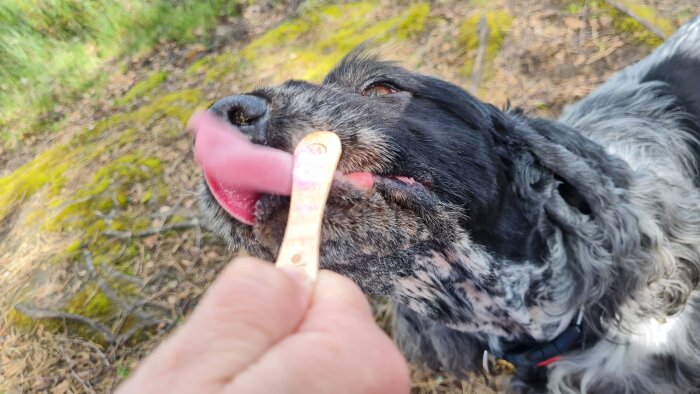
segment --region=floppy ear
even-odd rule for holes
[[[558,164],[550,163],[562,172],[561,176],[567,176],[568,173],[576,174],[574,169],[569,170],[565,167],[577,167],[576,161],[581,161],[581,168],[587,166],[601,175],[597,182],[605,183],[610,182],[613,187],[628,187],[631,181],[631,171],[628,165],[622,160],[607,153],[602,146],[585,137],[578,131],[557,121],[540,118],[529,118],[528,124],[551,143],[564,149],[577,157],[569,166],[562,166]],[[543,146],[543,154],[554,149],[550,146]]]
[[[575,130],[559,122],[540,118],[529,118],[510,113],[514,117],[507,117],[500,114],[493,117],[496,138],[501,139],[505,144],[523,146],[534,158],[539,166],[552,174],[553,180],[559,183],[558,187],[560,202],[578,210],[569,214],[585,213],[596,217],[614,213],[614,208],[621,202],[626,202],[626,194],[618,191],[627,189],[631,181],[631,169],[624,161],[607,153],[603,147],[588,139]]]
[[[637,209],[631,201],[628,188],[631,183],[632,172],[627,163],[607,153],[603,147],[588,139],[577,131],[558,122],[510,114],[495,118],[497,133],[504,143],[519,146],[532,157],[529,167],[517,169],[526,175],[519,175],[524,192],[542,200],[543,217],[538,227],[550,245],[548,260],[554,266],[564,267],[576,277],[571,293],[585,296],[571,296],[571,308],[585,307],[588,322],[596,329],[602,324],[618,321],[619,317],[615,313],[644,282],[653,268],[651,261],[655,260],[648,255],[648,247],[642,246],[650,242],[640,227]],[[538,190],[527,182],[539,182]]]

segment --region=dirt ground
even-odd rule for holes
[[[382,0],[378,2],[331,4],[316,1],[296,4],[267,1],[246,6],[242,17],[222,21],[211,46],[163,44],[152,52],[129,60],[127,67],[109,66],[110,83],[105,91],[92,92],[65,113],[67,127],[60,134],[35,133],[19,147],[0,151],[0,393],[47,392],[54,394],[112,392],[173,327],[181,323],[223,266],[235,255],[198,220],[195,194],[200,175],[192,162],[190,142],[183,129],[190,114],[221,96],[292,78],[319,80],[346,51],[369,38],[376,42],[380,53],[406,67],[453,81],[498,107],[509,103],[531,114],[555,117],[564,106],[586,95],[616,71],[646,56],[662,40],[634,18],[656,27],[665,36],[700,10],[696,0],[600,1],[438,1],[426,2]],[[492,393],[501,380],[476,376],[466,382],[413,367],[414,393]],[[391,309],[385,301],[373,300],[378,323],[388,329]],[[487,40],[478,40],[481,19],[488,28]],[[617,10],[613,3],[632,11],[635,17]]]

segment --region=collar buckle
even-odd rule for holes
[[[499,365],[501,370],[510,373],[514,373],[518,370],[530,370],[545,367],[561,359],[563,353],[573,349],[582,345],[582,337],[583,309],[580,309],[576,319],[572,321],[571,325],[550,341],[535,343],[530,346],[524,347],[518,347],[520,351],[510,352],[505,352],[499,356],[501,358],[492,357],[493,360],[489,363],[489,352],[485,350],[482,362],[484,369],[487,373],[492,370],[496,373]]]
[[[517,372],[517,368],[514,364],[507,360],[503,358],[497,358],[487,350],[484,350],[482,358],[482,364],[483,370],[486,375],[496,376],[505,375],[513,375]]]

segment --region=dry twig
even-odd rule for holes
[[[62,344],[59,344],[59,348],[62,356],[64,360],[67,364],[69,369],[70,369],[70,373],[73,379],[77,381],[84,388],[85,392],[94,394],[95,392],[93,388],[91,383],[85,381],[75,370],[75,362],[65,351]]]
[[[91,253],[87,249],[83,249],[83,255],[85,264],[90,274],[96,278],[98,287],[105,296],[111,301],[116,304],[124,310],[128,310],[132,307],[129,302],[125,300],[114,292],[106,281],[101,276],[97,271],[94,265],[94,261]],[[135,315],[141,319],[147,319],[148,317],[139,310],[131,310]]]
[[[123,344],[128,341],[131,337],[144,328],[162,325],[169,327],[173,324],[173,321],[168,320],[164,319],[152,319],[154,320],[143,321],[136,324],[124,333],[120,335],[115,338],[115,344],[119,345]],[[167,331],[167,328],[164,330]]]
[[[111,331],[104,325],[88,317],[76,314],[32,307],[24,304],[16,304],[14,307],[17,311],[33,319],[56,319],[71,320],[86,325],[96,332],[102,335],[106,342],[114,344],[115,338]]]
[[[101,359],[103,364],[102,371],[107,368],[111,366],[109,359],[105,354],[98,346],[91,342],[83,340],[79,338],[75,338],[64,336],[58,336],[54,337],[59,340],[68,342],[88,347],[90,349]]]
[[[490,33],[486,16],[482,16],[479,21],[477,29],[478,34],[479,44],[474,64],[472,76],[472,93],[476,94],[479,84],[481,78],[482,70]]]
[[[164,233],[170,231],[182,231],[201,227],[201,222],[196,218],[189,221],[167,225],[154,229],[147,230],[139,232],[116,231],[108,230],[104,231],[102,235],[113,238],[126,240],[127,239],[145,237]]]
[[[613,0],[605,0],[608,4],[636,21],[643,26],[650,32],[662,39],[665,40],[669,37],[654,24],[636,14],[633,10]]]

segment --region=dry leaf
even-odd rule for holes
[[[159,237],[158,234],[155,234],[144,238],[143,241],[144,244],[147,248],[152,249],[156,246]]]
[[[20,373],[25,369],[26,365],[26,359],[16,360],[6,363],[3,356],[3,366],[2,371],[5,378],[10,378]]]
[[[70,382],[68,379],[64,379],[62,382],[55,386],[50,390],[51,394],[65,394],[68,390],[70,387]]]
[[[602,27],[606,27],[612,24],[613,18],[607,15],[602,15],[599,19],[600,24]]]
[[[194,44],[188,48],[188,50],[184,57],[185,62],[188,63],[192,62],[199,54],[206,50],[205,46],[201,44]]]
[[[584,25],[583,21],[579,18],[575,17],[568,17],[564,18],[564,20],[565,25],[570,29],[581,29]]]

